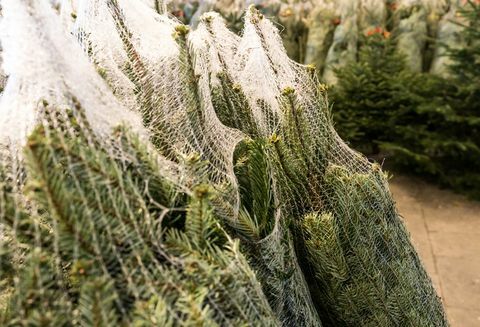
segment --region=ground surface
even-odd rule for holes
[[[412,239],[445,305],[448,317],[452,327],[480,327],[480,202],[469,201],[463,197],[440,189],[418,180],[401,176],[393,178],[390,183],[390,187],[401,213],[411,234]]]

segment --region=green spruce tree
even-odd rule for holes
[[[334,120],[340,135],[357,149],[368,154],[377,154],[379,150],[379,143],[390,139],[388,134],[392,133],[390,124],[392,115],[402,107],[411,107],[412,101],[406,89],[413,75],[406,70],[404,57],[397,52],[394,38],[381,28],[368,31],[364,36],[358,60],[350,63],[345,67],[337,70],[338,84],[333,87],[332,92]]]
[[[464,7],[459,10],[458,14],[467,22],[461,26],[463,30],[462,35],[464,42],[464,46],[460,48],[447,48],[447,54],[452,61],[451,69],[452,83],[455,87],[455,93],[448,102],[458,116],[449,121],[456,127],[455,134],[459,139],[464,140],[463,146],[458,146],[450,163],[446,159],[444,163],[450,171],[445,183],[460,191],[466,190],[473,198],[480,199],[480,174],[478,170],[480,163],[480,2],[472,0],[468,0]]]
[[[340,134],[357,149],[377,159],[387,156],[387,164],[406,172],[417,174],[427,179],[478,198],[478,174],[475,167],[479,166],[480,150],[478,142],[478,104],[476,75],[468,73],[476,70],[474,66],[464,71],[459,60],[452,68],[454,72],[458,70],[457,78],[451,80],[429,74],[413,73],[406,68],[402,55],[395,53],[395,33],[390,34],[379,29],[374,30],[365,37],[358,62],[352,62],[346,67],[337,71],[339,82],[333,89],[334,115],[337,128]],[[452,58],[465,58],[467,52],[470,57],[475,54],[475,42],[471,42],[470,50],[451,50]],[[465,33],[471,38],[477,32],[466,29]],[[475,59],[468,58],[469,65],[475,66]]]

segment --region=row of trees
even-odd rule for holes
[[[447,47],[445,52],[451,62],[449,77],[443,77],[413,72],[406,67],[405,58],[395,50],[397,41],[396,31],[387,32],[380,28],[368,32],[363,38],[363,45],[359,54],[358,62],[351,62],[345,67],[337,70],[338,84],[333,89],[331,94],[334,104],[334,114],[337,128],[342,136],[358,149],[370,155],[387,154],[387,161],[409,172],[414,172],[455,190],[466,193],[475,198],[480,198],[480,108],[480,3],[470,0],[458,14],[463,16],[465,23],[462,27],[463,47]]]

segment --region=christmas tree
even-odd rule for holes
[[[366,33],[358,62],[351,62],[345,68],[337,70],[338,82],[332,93],[335,105],[334,113],[339,133],[357,149],[375,158],[387,156],[387,164],[392,164],[403,171],[420,175],[432,181],[478,198],[478,176],[476,172],[479,162],[480,148],[478,142],[478,104],[476,74],[468,75],[475,69],[475,42],[469,41],[472,45],[461,49],[450,48],[452,78],[448,78],[422,73],[413,72],[405,66],[404,56],[395,51],[398,31],[389,32],[377,27]],[[473,32],[466,28],[464,32],[466,38],[471,40],[476,31],[475,27]],[[462,65],[460,57],[469,52],[468,64]],[[472,17],[472,9],[464,9],[464,17]],[[468,72],[464,70],[469,64]]]

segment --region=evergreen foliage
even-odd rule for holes
[[[399,220],[392,199],[381,192],[385,179],[378,166],[367,174],[359,173],[353,174],[341,167],[332,165],[328,167],[324,178],[326,191],[329,195],[324,212],[307,214],[303,222],[307,237],[306,244],[310,262],[313,266],[324,312],[323,321],[336,326],[360,325],[365,326],[446,326],[440,302],[432,300],[435,296],[435,291],[419,260],[413,246],[408,245],[408,234],[403,223]],[[392,239],[405,239],[404,246],[398,246]],[[424,312],[415,309],[422,306],[428,307]],[[358,203],[350,207],[349,203]]]
[[[424,176],[440,184],[470,195],[475,198],[479,197],[478,170],[480,151],[478,128],[478,81],[475,73],[468,78],[463,68],[476,63],[474,45],[461,49],[451,49],[450,54],[456,64],[452,65],[453,78],[449,79],[427,74],[415,73],[406,68],[403,57],[395,52],[395,32],[392,37],[381,30],[367,34],[358,62],[353,62],[337,72],[339,79],[338,84],[333,90],[335,120],[340,134],[356,148],[369,155],[377,156],[384,154],[389,155],[388,162],[392,162],[397,168]],[[466,29],[464,33],[468,39],[472,39],[476,32]],[[468,52],[468,63],[464,66],[459,59]],[[472,9],[464,9],[464,15],[470,18]],[[475,71],[476,67],[469,67],[468,72]]]
[[[270,234],[273,229],[274,223],[273,217],[275,213],[273,200],[271,168],[266,153],[266,143],[260,139],[248,142],[245,146],[244,155],[237,160],[236,167],[236,174],[238,179],[241,192],[243,208],[239,216],[239,220],[235,227],[240,234],[245,234],[248,239],[258,241]]]
[[[6,311],[0,316],[5,325],[64,326],[77,325],[88,326],[149,325],[176,321],[185,324],[258,324],[265,325],[274,324],[275,320],[246,261],[239,252],[237,243],[229,239],[220,226],[211,209],[212,190],[206,185],[197,185],[191,195],[182,195],[172,191],[176,187],[160,174],[164,169],[127,130],[118,129],[108,142],[118,142],[117,146],[133,156],[119,157],[110,152],[84,128],[77,123],[79,117],[71,118],[56,130],[48,126],[37,128],[29,139],[26,151],[28,195],[48,217],[46,224],[54,239],[49,247],[41,240],[29,239],[27,245],[18,249],[23,253],[24,260],[8,270],[16,277]],[[22,230],[17,229],[16,220],[6,225],[23,237]],[[69,127],[79,133],[73,137],[60,129]],[[2,200],[2,208],[13,204],[7,199]],[[172,210],[186,205],[185,200],[189,203],[185,210]]]
[[[390,131],[390,117],[397,108],[411,106],[411,99],[405,89],[413,74],[406,70],[403,56],[397,53],[394,39],[385,37],[382,29],[372,31],[370,35],[364,37],[363,47],[360,51],[358,62],[353,62],[336,72],[338,77],[338,83],[333,90],[334,111],[335,119],[340,135],[351,143],[355,147],[368,153],[378,153],[378,142],[385,141]]]

